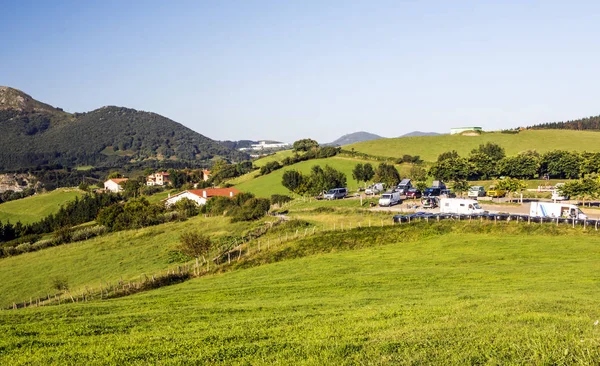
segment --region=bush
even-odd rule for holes
[[[77,241],[86,240],[93,237],[102,235],[106,233],[107,231],[106,227],[100,225],[98,226],[97,226],[85,228],[75,231],[72,232],[71,239],[73,241]]]
[[[48,247],[53,246],[54,243],[53,240],[47,239],[45,240],[41,240],[32,244],[32,250],[35,251],[47,248]]]
[[[271,197],[270,201],[272,205],[278,204],[280,205],[287,202],[291,201],[292,199],[290,196],[277,194],[272,194]]]
[[[19,253],[24,253],[32,251],[32,247],[31,243],[24,243],[19,245],[14,249]]]

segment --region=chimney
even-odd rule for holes
[[[203,190],[203,197],[206,198],[207,198],[207,194],[206,190]]]
[[[234,195],[232,191],[230,191],[230,197],[233,197]]]
[[[168,192],[168,198],[172,197],[171,196],[170,192],[169,194]]]

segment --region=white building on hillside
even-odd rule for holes
[[[104,182],[104,189],[111,192],[116,193],[123,191],[123,186],[122,188],[121,183],[128,181],[128,178],[114,178],[108,180]]]
[[[243,151],[246,150],[260,150],[277,149],[281,149],[290,148],[292,144],[275,141],[271,141],[263,140],[256,144],[252,144],[250,148],[240,148],[239,150]]]
[[[163,201],[167,207],[174,205],[175,203],[184,198],[186,198],[196,202],[197,205],[202,205],[206,204],[207,200],[211,198],[216,196],[233,197],[241,192],[234,188],[209,188],[205,189],[186,190],[175,195],[169,197]]]

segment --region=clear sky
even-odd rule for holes
[[[348,1],[52,1],[0,0],[0,84],[18,88],[40,100],[72,112],[90,111],[105,105],[117,105],[159,113],[214,139],[275,139],[289,142],[308,136],[324,142],[361,129],[391,138],[414,130],[448,132],[452,126],[475,125],[491,130],[600,114],[600,1]]]

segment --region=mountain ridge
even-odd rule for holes
[[[368,141],[379,139],[383,138],[383,137],[375,134],[364,131],[360,131],[352,133],[346,134],[333,141],[329,143],[321,144],[327,146],[341,146],[359,142]]]

